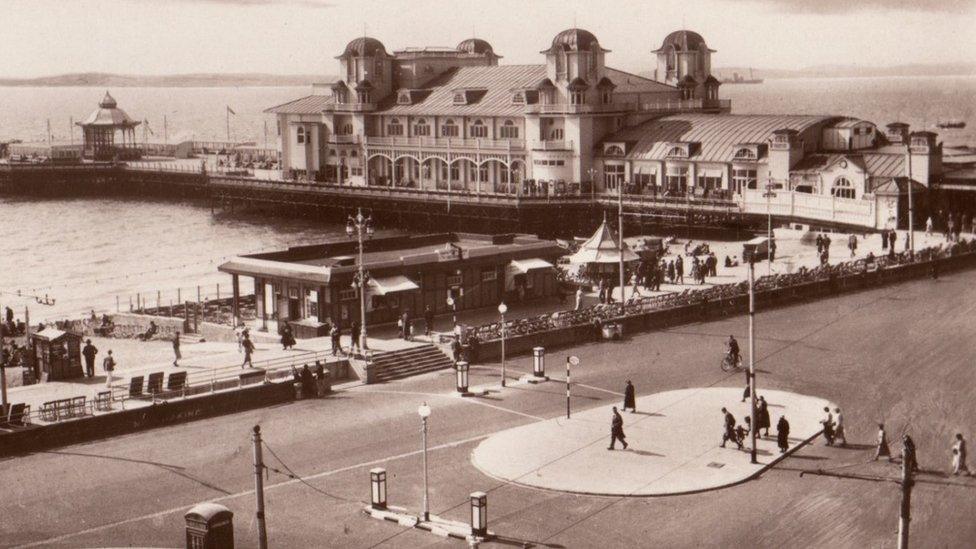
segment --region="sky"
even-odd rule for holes
[[[956,63],[976,60],[976,0],[393,0],[0,0],[5,22],[0,37],[0,77],[21,78],[76,72],[107,72],[129,74],[161,74],[231,72],[263,72],[281,74],[337,74],[337,56],[348,41],[365,33],[381,40],[389,51],[411,46],[452,46],[473,35],[488,40],[506,64],[540,63],[553,35],[573,25],[593,32],[607,50],[609,66],[636,72],[653,70],[653,53],[667,34],[682,27],[699,32],[714,51],[713,66],[791,69],[830,64],[885,66],[914,63]]]

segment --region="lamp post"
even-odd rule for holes
[[[501,346],[501,355],[502,373],[501,386],[506,387],[506,371],[505,348],[505,338],[506,334],[505,321],[505,315],[507,311],[507,305],[503,302],[499,304],[498,309],[500,316]]]
[[[625,293],[625,283],[624,250],[624,225],[623,204],[622,200],[624,181],[617,180],[618,192],[618,232],[619,274],[620,290],[621,294],[620,299],[621,306],[622,308],[626,298]]]
[[[424,521],[429,521],[429,503],[428,480],[427,440],[428,426],[428,419],[431,414],[431,409],[425,401],[418,409],[418,414],[422,420],[423,461],[424,477],[424,484],[423,507],[422,517]]]
[[[909,233],[908,238],[908,245],[910,258],[914,260],[914,223],[913,200],[913,183],[911,146],[910,143],[911,139],[909,136],[909,143],[906,145],[908,161],[908,229]]]
[[[595,197],[595,177],[598,172],[595,168],[589,168],[587,171],[590,180],[591,194],[591,202]]]
[[[358,242],[358,271],[354,279],[353,286],[359,290],[360,298],[361,325],[360,340],[360,347],[365,353],[367,346],[366,303],[365,294],[368,277],[364,263],[364,236],[368,239],[372,237],[374,231],[371,217],[364,217],[360,208],[355,216],[349,216],[346,228],[347,237],[357,236]]]
[[[748,276],[749,298],[748,334],[749,336],[749,374],[751,438],[751,463],[757,463],[757,452],[756,443],[758,428],[756,419],[757,413],[756,379],[755,376],[755,350],[754,327],[755,301],[754,274],[754,255],[750,254],[749,260]]]
[[[771,275],[771,266],[773,258],[772,245],[773,247],[771,220],[771,198],[775,198],[777,195],[773,191],[776,186],[772,183],[767,183],[766,188],[766,192],[764,192],[763,197],[766,198],[767,212],[767,260],[768,270],[767,274]]]

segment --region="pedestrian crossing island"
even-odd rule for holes
[[[623,496],[659,496],[683,494],[723,488],[751,479],[821,433],[825,406],[836,407],[825,399],[776,390],[761,390],[757,393],[767,400],[771,426],[768,437],[758,438],[756,465],[750,462],[748,434],[742,451],[732,442],[721,448],[724,429],[724,406],[742,426],[749,415],[749,400],[742,402],[742,388],[691,388],[638,397],[635,413],[621,411],[628,446],[625,451],[618,442],[615,450],[608,450],[611,438],[612,405],[573,412],[570,420],[563,416],[502,431],[484,440],[472,453],[473,464],[490,477],[531,487],[583,494]],[[782,454],[777,444],[776,429],[780,416],[785,416],[790,426],[787,452]]]

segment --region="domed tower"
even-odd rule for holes
[[[555,36],[549,49],[542,51],[546,56],[547,76],[555,85],[561,94],[566,94],[572,104],[596,102],[598,94],[594,91],[596,86],[605,76],[604,62],[606,50],[601,47],[596,37],[588,31],[576,28],[562,31]]]
[[[460,55],[467,57],[474,57],[483,58],[487,61],[487,65],[496,66],[500,57],[493,50],[492,46],[485,40],[477,38],[469,38],[459,43],[456,48]]]
[[[345,82],[351,95],[340,102],[349,103],[376,103],[381,99],[392,93],[393,86],[392,69],[392,57],[386,51],[384,46],[379,40],[369,37],[360,37],[349,42],[342,54],[336,57],[340,62],[340,76]]]
[[[655,72],[656,80],[663,83],[678,86],[683,82],[688,82],[688,76],[698,84],[703,84],[711,74],[711,60],[710,55],[716,51],[708,48],[703,37],[698,33],[687,30],[680,30],[671,33],[665,38],[661,47],[653,52],[657,55],[657,67]]]

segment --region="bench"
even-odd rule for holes
[[[143,376],[135,376],[130,379],[129,390],[129,398],[137,398],[142,396],[143,392]]]
[[[55,407],[56,401],[44,402],[40,411],[40,415],[42,420],[48,422],[54,422],[58,420],[56,406]]]
[[[111,403],[112,399],[112,391],[103,391],[97,393],[94,404],[95,410],[100,411],[108,411],[112,409]],[[141,389],[141,379],[140,381],[140,391]]]
[[[87,398],[83,395],[78,397],[73,397],[70,401],[70,411],[71,417],[82,417],[87,415]]]
[[[187,372],[185,371],[178,371],[170,374],[167,381],[167,391],[181,391],[186,386]]]
[[[19,426],[23,426],[29,424],[30,405],[22,403],[21,403],[11,405],[7,421],[8,425]]]
[[[65,419],[70,418],[72,413],[72,399],[61,399],[54,401],[55,407],[56,418],[58,421]]]
[[[164,373],[162,372],[149,373],[146,390],[148,394],[155,395],[162,392]]]

